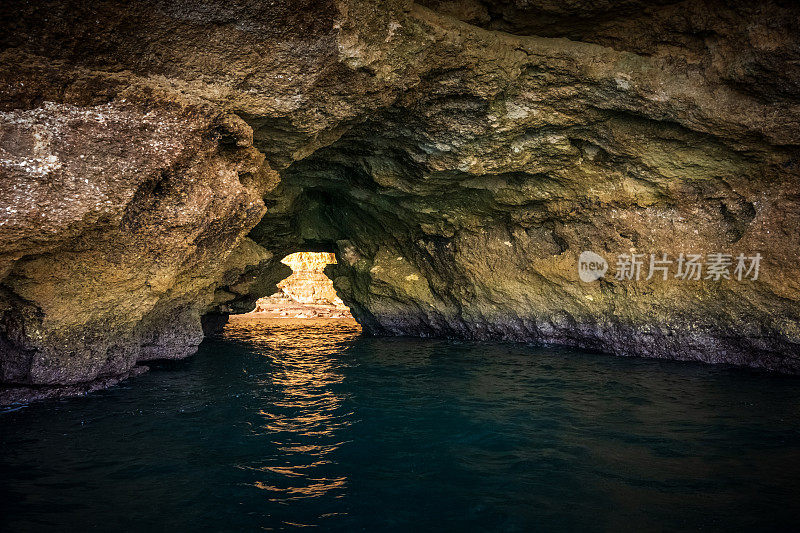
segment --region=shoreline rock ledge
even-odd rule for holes
[[[150,360],[186,357],[231,314],[248,312],[291,271],[280,259],[297,251],[335,252],[337,261],[325,271],[367,334],[513,340],[559,344],[623,355],[734,364],[796,374],[800,364],[800,7],[788,2],[740,0],[599,2],[390,0],[210,1],[8,1],[0,6],[5,25],[0,44],[0,402],[90,391],[140,372]],[[609,262],[605,275],[589,282],[581,280],[577,261],[587,250]],[[680,277],[681,254],[702,257],[703,275]],[[759,274],[736,270],[738,257],[759,257]],[[639,280],[627,267],[624,257],[642,262]]]

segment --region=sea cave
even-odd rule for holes
[[[10,530],[109,529],[114,509],[122,509],[124,529],[287,530],[311,525],[326,530],[786,529],[800,517],[791,495],[800,467],[800,136],[800,7],[780,0],[612,0],[600,2],[529,0],[393,0],[161,1],[8,0],[0,6],[5,26],[0,42],[0,471]],[[121,434],[140,450],[119,451]],[[203,511],[179,511],[195,502]]]

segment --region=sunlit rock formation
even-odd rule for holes
[[[0,140],[0,382],[28,393],[51,386],[87,387],[119,378],[151,358],[186,356],[202,338],[201,315],[209,332],[230,313],[247,311],[290,272],[278,259],[298,250],[336,252],[339,263],[328,270],[338,291],[367,332],[555,342],[615,353],[742,364],[796,373],[800,367],[800,256],[798,190],[799,9],[794,4],[764,1],[560,2],[340,1],[318,2],[22,2],[3,2]],[[713,254],[762,254],[759,279],[614,279],[617,254]],[[576,261],[588,249],[613,263],[605,278],[591,283],[580,282]]]
[[[285,257],[281,262],[292,269],[292,274],[277,284],[280,291],[272,295],[258,299],[254,311],[240,315],[244,319],[254,318],[352,318],[349,309],[337,294],[330,279],[324,272],[325,268],[337,262],[334,253],[318,252],[296,252]]]
[[[336,293],[330,279],[324,273],[325,268],[336,263],[335,255],[331,253],[297,252],[286,257],[281,261],[292,269],[292,274],[277,284],[283,293],[299,303],[326,305],[347,308]]]

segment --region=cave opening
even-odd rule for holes
[[[263,297],[256,301],[255,310],[239,316],[243,318],[260,318],[314,320],[353,320],[350,310],[337,294],[332,281],[325,272],[327,265],[336,265],[335,253],[315,251],[301,251],[286,255],[280,262],[292,269],[292,273],[277,284],[278,291],[268,296]]]

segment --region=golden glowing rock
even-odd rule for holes
[[[337,263],[334,254],[317,252],[298,252],[285,257],[282,262],[292,268],[293,274],[278,284],[278,286],[286,296],[299,303],[318,305],[332,305],[338,308],[346,309],[345,305],[335,292],[332,282],[323,272],[326,265]]]

